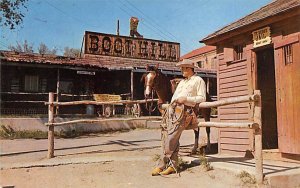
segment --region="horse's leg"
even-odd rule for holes
[[[210,151],[211,147],[210,138],[210,127],[206,127],[207,139],[207,148],[206,146],[207,151]],[[210,120],[210,116],[211,110],[210,108],[208,109],[202,109],[206,112],[202,113],[204,114],[204,118],[205,122],[209,122]]]
[[[195,140],[194,145],[191,151],[191,154],[196,154],[198,148],[199,138],[199,134],[200,132],[199,127],[193,130],[194,132]]]

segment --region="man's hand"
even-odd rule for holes
[[[183,96],[184,97],[180,97],[177,99],[176,100],[177,103],[182,104],[186,102],[187,101],[187,97]]]

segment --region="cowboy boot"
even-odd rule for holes
[[[161,168],[157,167],[156,168],[152,170],[152,176],[156,176],[160,175],[160,174],[163,170]]]
[[[168,175],[176,172],[176,170],[172,167],[168,167],[168,168],[161,172],[160,175]]]

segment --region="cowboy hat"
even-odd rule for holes
[[[184,59],[175,65],[178,67],[186,67],[195,68],[199,68],[195,65],[197,64],[193,61],[188,59]]]

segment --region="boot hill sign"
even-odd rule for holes
[[[164,61],[178,62],[180,55],[180,44],[178,43],[162,41],[141,38],[137,38],[115,35],[99,33],[92,32],[86,31],[85,34],[85,54],[102,55],[107,56],[111,56],[131,58],[144,59]]]

